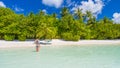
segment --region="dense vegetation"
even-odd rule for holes
[[[96,19],[92,14],[92,13],[88,11],[84,14],[82,13],[80,9],[77,9],[74,13],[70,13],[68,8],[65,7],[61,9],[61,13],[59,18],[57,18],[57,15],[55,13],[51,14],[47,14],[42,11],[38,11],[40,12],[36,14],[32,13],[32,12],[25,16],[26,15],[20,14],[16,14],[15,12],[8,8],[0,8],[0,39],[9,40],[9,41],[12,40],[17,39],[23,41],[27,39],[33,39],[37,38],[42,39],[53,39],[57,38],[67,40],[76,41],[82,39],[119,39],[120,37],[120,24],[117,24],[113,22],[113,21],[106,17],[100,20],[96,20]]]

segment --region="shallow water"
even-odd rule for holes
[[[51,46],[41,47],[40,52],[35,52],[35,48],[10,48],[0,49],[0,68],[120,68],[120,46],[117,46],[112,45],[108,46],[53,46],[55,47]]]

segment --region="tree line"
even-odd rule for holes
[[[42,39],[61,39],[71,41],[77,41],[81,39],[95,39],[99,40],[114,39],[119,39],[120,37],[120,24],[115,23],[110,19],[106,17],[103,18],[99,20],[96,19],[96,17],[94,17],[90,11],[86,11],[85,15],[80,8],[76,10],[72,13],[71,14],[69,10],[67,7],[63,7],[60,12],[60,18],[59,16],[58,18],[56,13],[51,14],[47,14],[43,11],[41,10],[37,13],[35,14],[31,12],[27,15],[21,14],[17,14],[12,10],[9,8],[2,8],[1,6],[0,11],[0,39],[8,40],[9,41],[17,39],[21,41],[23,41],[27,39],[33,39],[37,38]]]

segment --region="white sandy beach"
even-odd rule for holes
[[[114,44],[118,44],[119,45],[120,44],[120,40],[81,40],[76,42],[72,41],[65,41],[57,39],[53,39],[51,42],[51,44],[43,45],[42,43],[41,46],[55,46],[68,45],[82,45],[80,46],[85,45],[102,45],[100,44],[105,45]],[[35,47],[34,41],[10,41],[0,40],[0,48],[5,48],[18,47]]]

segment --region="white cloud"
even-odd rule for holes
[[[24,9],[16,7],[15,8],[16,13],[17,12],[21,12],[25,10]]]
[[[46,15],[47,11],[46,9],[45,9],[42,10]]]
[[[117,13],[117,12],[113,14],[113,19],[112,20],[116,23],[120,23],[120,13]]]
[[[0,3],[0,7],[6,7],[6,6],[1,0]]]
[[[85,13],[87,11],[91,11],[93,15],[97,17],[97,15],[101,13],[103,8],[104,4],[101,0],[90,0],[86,1],[81,1],[81,5],[77,5],[79,4],[75,5],[75,7],[71,10],[76,10],[78,8],[82,9],[82,12]]]
[[[54,6],[54,7],[58,8],[62,5],[63,1],[64,0],[42,0],[42,3],[49,6]]]

